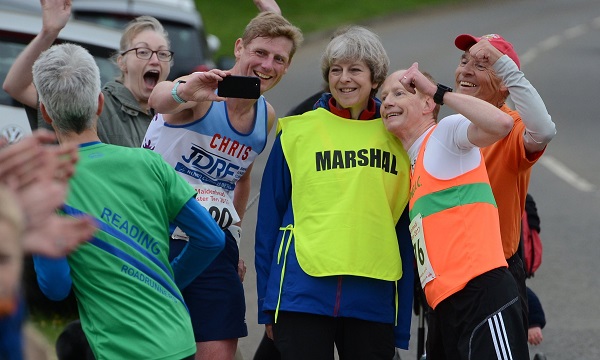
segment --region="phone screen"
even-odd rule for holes
[[[258,77],[250,76],[241,76],[231,75],[224,78],[218,85],[218,95],[222,97],[253,99],[258,99],[260,96],[260,80]]]

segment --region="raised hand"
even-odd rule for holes
[[[419,70],[417,61],[411,65],[411,67],[405,71],[403,76],[400,80],[401,83],[408,92],[415,94],[417,89],[421,93],[432,96],[436,93],[437,87],[434,83],[423,74]]]
[[[20,141],[0,149],[0,182],[8,186],[14,191],[26,186],[40,177],[39,169],[44,166],[44,144],[53,144],[56,140],[55,135],[46,130],[36,130],[32,135],[24,138]]]
[[[43,27],[46,31],[57,34],[65,27],[71,15],[71,0],[40,0],[42,9]]]
[[[226,99],[218,96],[215,92],[217,90],[219,81],[230,74],[230,72],[217,69],[213,69],[206,72],[198,72],[194,73],[188,78],[186,83],[179,87],[181,89],[180,96],[185,100],[198,102],[205,101],[225,101]]]
[[[257,8],[262,12],[267,11],[271,11],[281,15],[281,11],[279,6],[275,0],[253,0]]]
[[[495,47],[486,39],[482,39],[471,47],[469,50],[470,56],[481,65],[484,66],[491,66],[504,54]]]
[[[89,217],[84,217],[76,218],[52,214],[45,221],[34,228],[27,230],[23,242],[23,247],[26,252],[52,257],[61,257],[66,255],[73,251],[81,244],[90,240],[97,227],[95,221]]]

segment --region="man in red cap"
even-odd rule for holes
[[[514,121],[514,126],[507,136],[495,143],[482,149],[492,189],[498,208],[503,249],[505,257],[519,288],[519,298],[523,312],[524,327],[527,332],[527,315],[528,311],[524,268],[517,252],[519,246],[521,217],[524,207],[532,167],[542,155],[547,145],[556,134],[555,125],[547,111],[544,103],[536,90],[524,76],[518,56],[512,44],[499,35],[490,34],[479,37],[463,34],[454,39],[456,47],[464,52],[455,73],[456,92],[473,96],[491,103],[510,115]],[[441,340],[434,324],[429,324],[427,351],[428,358],[439,359],[435,356],[436,342]],[[505,103],[509,93],[516,109],[509,108]]]

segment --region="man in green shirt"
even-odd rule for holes
[[[63,299],[73,287],[78,303],[82,325],[96,359],[192,359],[196,349],[190,318],[180,291],[212,261],[224,246],[224,234],[207,212],[194,198],[197,193],[158,155],[142,148],[129,148],[100,143],[97,133],[97,119],[102,110],[103,96],[100,90],[99,71],[92,57],[85,49],[73,44],[52,46],[40,56],[33,66],[34,83],[39,94],[41,112],[44,120],[52,125],[61,144],[79,144],[79,158],[63,210],[66,216],[92,215],[96,220],[99,228],[91,240],[65,258],[54,259],[35,257],[34,261],[39,284],[43,292],[53,300]],[[169,263],[168,235],[170,223],[179,226],[191,237],[182,254]]]

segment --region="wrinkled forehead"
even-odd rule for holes
[[[258,37],[254,38],[247,43],[242,43],[242,46],[246,49],[250,51],[263,50],[276,55],[281,56],[288,60],[292,57],[294,49],[293,48],[294,44],[292,40],[284,36],[278,36],[274,37]]]
[[[293,42],[290,38],[283,36],[260,36],[252,38],[249,42],[243,42],[243,47],[276,47],[284,49],[289,52],[290,52],[293,47]]]
[[[382,93],[388,91],[396,85],[398,86],[402,86],[401,82],[400,84],[400,79],[403,77],[407,70],[403,69],[394,72],[387,77],[382,86]]]

